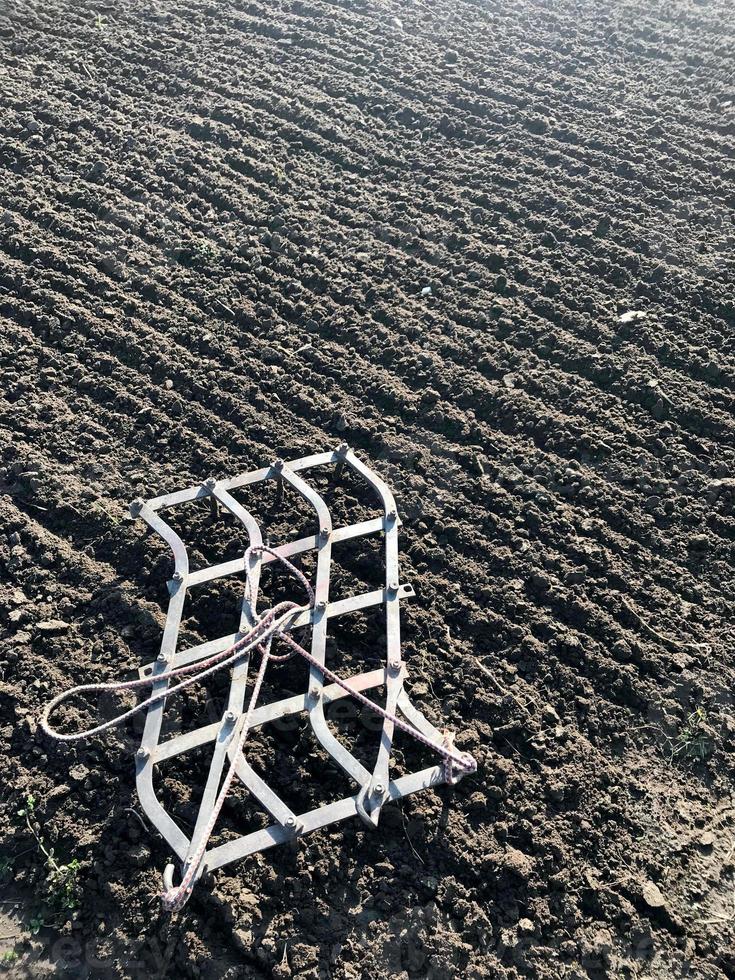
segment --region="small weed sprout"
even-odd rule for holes
[[[96,514],[99,514],[102,519],[106,519],[111,525],[116,526],[122,522],[122,517],[119,511],[109,502],[105,500],[99,500],[92,503],[90,511]]]
[[[713,741],[706,711],[702,706],[698,706],[687,718],[676,739],[673,752],[674,756],[696,759],[701,762],[708,758],[713,752]]]
[[[181,244],[179,251],[180,259],[185,262],[193,266],[207,266],[211,265],[215,262],[217,255],[217,251],[216,247],[212,242],[205,238],[197,238],[189,242]]]
[[[47,846],[46,840],[35,816],[36,801],[34,795],[27,795],[26,806],[18,811],[18,816],[24,819],[27,828],[34,838],[39,852],[43,858],[47,871],[42,896],[42,904],[40,909],[31,919],[29,923],[30,931],[36,935],[44,925],[54,924],[53,920],[64,918],[79,906],[80,895],[79,872],[79,861],[74,859],[67,863],[59,863],[55,856],[53,847]]]
[[[14,858],[4,855],[0,855],[0,884],[5,884],[12,879],[13,875]]]
[[[20,955],[14,950],[5,950],[0,956],[0,966],[5,967],[10,967],[18,961]]]

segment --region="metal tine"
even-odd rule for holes
[[[217,481],[214,476],[210,476],[204,481],[204,485],[210,492],[209,498],[210,514],[210,519],[212,523],[215,523],[218,519],[220,515],[220,505],[215,494],[211,492],[215,488]]]
[[[284,501],[285,493],[284,483],[282,471],[284,464],[284,460],[281,458],[277,458],[272,465],[277,472],[276,483],[276,493],[274,505],[274,508],[279,509],[282,507]]]
[[[340,458],[338,460],[335,467],[334,478],[335,482],[341,482],[345,468],[345,459],[346,455],[349,450],[349,446],[345,441],[337,447],[336,451]]]

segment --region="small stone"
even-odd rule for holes
[[[630,659],[632,652],[631,648],[625,640],[620,639],[613,644],[610,651],[617,657],[624,660]]]
[[[518,932],[523,935],[531,935],[535,932],[535,928],[534,924],[531,919],[525,918],[521,918],[518,923]]]
[[[70,629],[70,624],[59,619],[43,620],[35,625],[36,632],[46,635],[54,635],[66,632]]]
[[[647,905],[652,909],[663,908],[665,905],[665,900],[658,886],[654,883],[650,881],[645,881],[642,886],[642,896]]]
[[[521,851],[512,847],[508,847],[505,852],[503,862],[506,867],[523,878],[527,878],[531,875],[534,865],[532,859]]]
[[[648,316],[644,311],[636,310],[628,311],[619,316],[619,322],[624,324],[640,319],[644,319]]]
[[[253,934],[252,930],[245,927],[240,928],[236,928],[232,930],[232,939],[235,946],[242,952],[250,955],[253,947]]]
[[[84,765],[80,764],[71,769],[69,772],[69,776],[76,782],[84,783],[89,774],[89,770]]]
[[[558,723],[560,719],[558,714],[551,704],[545,704],[543,707],[541,712],[543,719],[549,723]]]
[[[348,427],[348,422],[345,416],[342,414],[338,416],[338,417],[335,423],[335,427],[337,431],[341,432],[345,431]]]
[[[147,865],[149,861],[151,853],[149,847],[142,843],[139,843],[129,848],[128,854],[134,865],[139,867],[143,867]]]
[[[609,930],[602,928],[594,932],[589,941],[587,948],[587,955],[597,958],[606,958],[613,946],[612,936]]]
[[[263,362],[269,365],[280,364],[283,359],[282,353],[276,348],[272,346],[265,346],[261,352],[261,355]]]
[[[660,397],[653,406],[651,410],[652,415],[658,420],[662,420],[666,417],[667,411],[666,407],[662,399]]]
[[[715,834],[711,831],[705,831],[699,838],[699,844],[704,847],[710,847],[714,845],[715,839]]]

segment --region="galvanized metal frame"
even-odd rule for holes
[[[394,715],[399,709],[410,723],[438,744],[443,735],[411,704],[403,688],[405,674],[400,645],[400,600],[414,595],[412,587],[399,581],[398,534],[400,523],[393,494],[385,483],[344,445],[335,450],[286,462],[277,459],[273,465],[229,479],[215,480],[131,505],[131,513],[141,518],[171,546],[175,569],[168,585],[170,597],[160,651],[156,662],[140,669],[146,677],[204,659],[233,645],[253,623],[249,602],[243,596],[239,631],[178,652],[176,646],[187,589],[245,571],[245,557],[191,572],[184,542],[160,516],[159,511],[199,499],[213,498],[245,526],[250,545],[262,545],[260,528],[253,517],[229,492],[267,480],[289,485],[313,507],[319,532],[273,549],[287,559],[313,549],[317,554],[314,607],[301,615],[294,625],[312,627],[311,653],[318,663],[325,664],[328,620],[381,603],[385,605],[387,650],[385,666],[345,679],[354,689],[364,692],[384,685],[386,689],[385,710]],[[383,804],[445,780],[441,764],[391,780],[389,766],[394,724],[384,717],[374,768],[370,773],[329,730],[324,707],[348,694],[336,684],[325,685],[318,668],[311,667],[307,692],[255,708],[251,728],[306,711],[317,741],[358,787],[355,794],[308,812],[296,814],[254,771],[242,753],[235,761],[237,776],[274,819],[273,825],[208,850],[197,874],[213,869],[302,834],[358,814],[367,825],[376,827]],[[234,747],[232,716],[236,717],[234,731],[242,721],[249,662],[247,653],[234,666],[226,711],[220,721],[160,742],[165,699],[149,707],[137,757],[137,788],[142,808],[181,861],[184,869],[198,846],[214,806],[224,767]],[[154,767],[161,762],[210,742],[214,743],[208,776],[193,835],[189,839],[159,802],[153,786]],[[334,529],[328,508],[318,493],[298,474],[328,464],[350,468],[374,489],[383,512],[380,518]],[[385,581],[384,588],[330,602],[329,591],[332,544],[376,533],[384,535]],[[256,599],[262,566],[276,559],[273,555],[251,556],[250,577]],[[170,888],[174,868],[169,865],[163,878]],[[154,693],[168,688],[167,679],[153,685]]]

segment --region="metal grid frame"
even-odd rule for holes
[[[400,600],[415,595],[411,586],[399,582],[398,531],[400,524],[393,495],[387,485],[344,444],[338,449],[289,461],[278,460],[264,468],[229,479],[209,479],[197,486],[131,504],[131,514],[142,519],[170,545],[176,567],[168,584],[170,598],[158,660],[141,668],[141,675],[151,676],[204,659],[233,645],[255,622],[245,596],[241,606],[239,631],[181,651],[176,650],[185,597],[189,588],[246,570],[244,557],[191,572],[184,543],[158,512],[187,502],[211,498],[244,524],[252,547],[263,544],[259,525],[229,491],[269,480],[276,480],[280,491],[286,483],[313,507],[319,532],[273,549],[286,559],[313,549],[317,554],[314,608],[302,613],[294,626],[312,625],[311,656],[325,665],[328,620],[378,604],[385,604],[387,649],[385,666],[345,679],[356,690],[363,692],[386,686],[386,712],[395,715],[397,708],[418,731],[439,744],[444,736],[410,702],[403,688],[405,673],[400,644]],[[306,711],[317,741],[359,788],[355,794],[301,814],[294,813],[250,766],[243,754],[235,761],[237,777],[274,819],[270,826],[208,849],[196,876],[303,834],[356,815],[369,825],[376,828],[383,804],[444,781],[444,767],[437,765],[390,780],[389,769],[394,723],[384,717],[375,765],[370,773],[329,730],[324,707],[348,694],[336,684],[325,685],[317,668],[311,666],[307,692],[255,708],[250,727],[257,727],[294,713]],[[201,840],[215,802],[225,763],[230,759],[243,713],[250,654],[234,664],[227,707],[220,721],[160,742],[165,699],[149,707],[137,757],[136,787],[143,810],[186,868]],[[193,834],[189,839],[166,811],[153,790],[153,771],[158,763],[210,742],[214,743],[210,767]],[[376,533],[384,535],[385,588],[335,601],[328,599],[332,544]],[[328,507],[320,495],[298,474],[328,464],[336,465],[338,475],[347,465],[373,488],[383,509],[383,517],[334,529]],[[253,595],[257,597],[261,567],[276,558],[268,553],[249,557]],[[169,681],[154,682],[151,693],[166,691]],[[168,865],[163,879],[171,888],[174,866]]]

